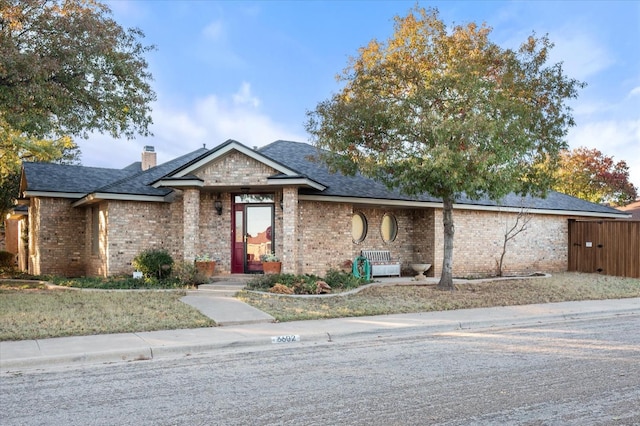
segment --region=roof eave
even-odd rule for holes
[[[408,200],[402,200],[371,198],[310,195],[300,194],[298,200],[309,201],[338,202],[368,205],[383,205],[395,207],[424,208],[443,208],[443,202],[431,202]],[[529,208],[525,208],[525,210],[545,215],[575,216],[600,218],[623,219],[630,217],[630,215],[624,214],[568,210],[560,210]],[[523,209],[518,207],[494,206],[467,204],[453,204],[454,210],[466,210],[519,213]]]
[[[49,191],[32,191],[28,190],[23,192],[23,197],[26,198],[38,197],[57,198],[62,198],[77,199],[82,197],[87,194],[83,192],[71,192]]]
[[[267,184],[271,186],[289,186],[293,185],[302,186],[308,187],[320,191],[324,191],[327,187],[318,182],[308,178],[304,177],[287,177],[280,176],[276,177],[271,177],[267,178]]]
[[[102,201],[112,200],[113,201],[127,201],[150,202],[168,202],[169,193],[165,196],[156,196],[137,194],[106,193],[105,193],[98,192],[96,193],[87,194],[79,200],[71,204],[74,207],[79,207],[96,203]]]
[[[164,187],[173,188],[200,188],[204,187],[204,182],[200,179],[162,179],[155,182],[151,185],[156,188],[166,188]]]

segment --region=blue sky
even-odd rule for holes
[[[83,165],[120,168],[139,160],[143,145],[155,145],[160,163],[203,146],[212,147],[231,138],[250,146],[262,146],[279,139],[309,141],[304,129],[305,113],[339,89],[334,77],[346,66],[348,58],[372,39],[385,40],[393,33],[393,16],[405,14],[415,5],[415,1],[195,1],[114,0],[105,2],[112,8],[114,19],[123,26],[141,28],[146,35],[145,41],[158,47],[148,58],[158,98],[153,107],[153,137],[133,140],[116,140],[97,134],[80,141]],[[584,146],[598,149],[617,160],[627,160],[634,185],[640,186],[640,1],[474,1],[419,2],[422,7],[437,7],[446,25],[485,22],[493,28],[492,40],[504,47],[515,48],[533,32],[540,36],[547,34],[556,45],[550,58],[554,62],[563,62],[567,75],[589,84],[572,104],[577,126],[571,129],[567,139],[571,147]]]

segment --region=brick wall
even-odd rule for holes
[[[275,170],[243,154],[236,152],[232,152],[217,161],[213,164],[195,173],[195,175],[204,180],[204,185],[211,187],[229,186],[229,184],[239,187],[245,186],[250,187],[257,185],[266,185],[268,177],[274,175]]]
[[[29,273],[40,275],[84,276],[85,272],[85,224],[86,218],[84,209],[73,209],[68,199],[61,199],[34,197],[31,201],[29,212],[29,228],[30,232],[29,253]]]
[[[155,248],[160,249],[165,249],[171,254],[175,261],[183,261],[183,250],[182,195],[178,194],[174,203],[133,202],[121,201],[108,201],[107,208],[106,229],[108,233],[107,249],[105,254],[109,275],[130,275],[134,269],[131,265],[133,258],[142,250]]]
[[[216,265],[215,273],[229,273],[231,260],[231,214],[230,210],[231,206],[231,199],[229,193],[223,193],[219,195],[221,199],[223,207],[223,211],[222,215],[218,215],[214,207],[214,203],[219,194],[211,193],[201,192],[200,197],[199,239],[198,254],[207,254],[219,260]]]
[[[518,213],[454,210],[454,263],[453,268],[454,276],[488,276],[496,273],[504,239],[505,227],[513,226]],[[504,274],[531,273],[537,271],[554,272],[567,270],[568,216],[533,215],[527,230],[518,235],[508,243],[503,268]],[[435,219],[435,242],[434,272],[438,277],[442,271],[443,242],[442,210],[436,210]]]
[[[324,203],[300,200],[298,204],[299,208],[298,217],[298,261],[297,269],[303,273],[317,274],[321,275],[330,268],[338,268],[345,261],[353,258],[353,245],[351,237],[351,224],[352,208],[350,204],[342,203]]]
[[[434,255],[433,224],[434,213],[432,209],[418,210],[410,210],[379,208],[357,207],[344,203],[324,203],[308,201],[299,201],[297,265],[300,272],[323,275],[329,268],[338,269],[346,260],[352,260],[359,255],[361,250],[390,250],[393,259],[401,261],[403,270],[410,274],[410,264],[417,261],[431,263]],[[362,213],[366,218],[368,227],[367,237],[361,242],[354,244],[351,233],[351,217],[356,212]],[[380,230],[382,219],[385,213],[393,214],[398,224],[398,235],[394,241],[384,243]]]

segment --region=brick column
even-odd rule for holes
[[[297,236],[298,228],[298,192],[296,187],[285,187],[283,190],[283,226],[282,245],[283,249],[282,258],[282,273],[300,274],[300,269],[298,262],[299,257],[298,254]]]
[[[185,189],[183,195],[183,251],[184,261],[189,262],[195,261],[199,244],[200,191],[197,189]]]

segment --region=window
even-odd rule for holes
[[[354,243],[358,243],[362,242],[366,238],[367,232],[367,222],[366,218],[363,213],[358,212],[352,215],[352,239]]]
[[[396,218],[394,215],[387,213],[386,212],[382,219],[381,226],[381,234],[382,238],[385,243],[393,242],[396,239],[398,231],[398,226]]]
[[[91,208],[91,249],[92,255],[99,255],[99,236],[100,236],[99,232],[100,228],[99,226],[100,210],[98,205],[96,205]]]

